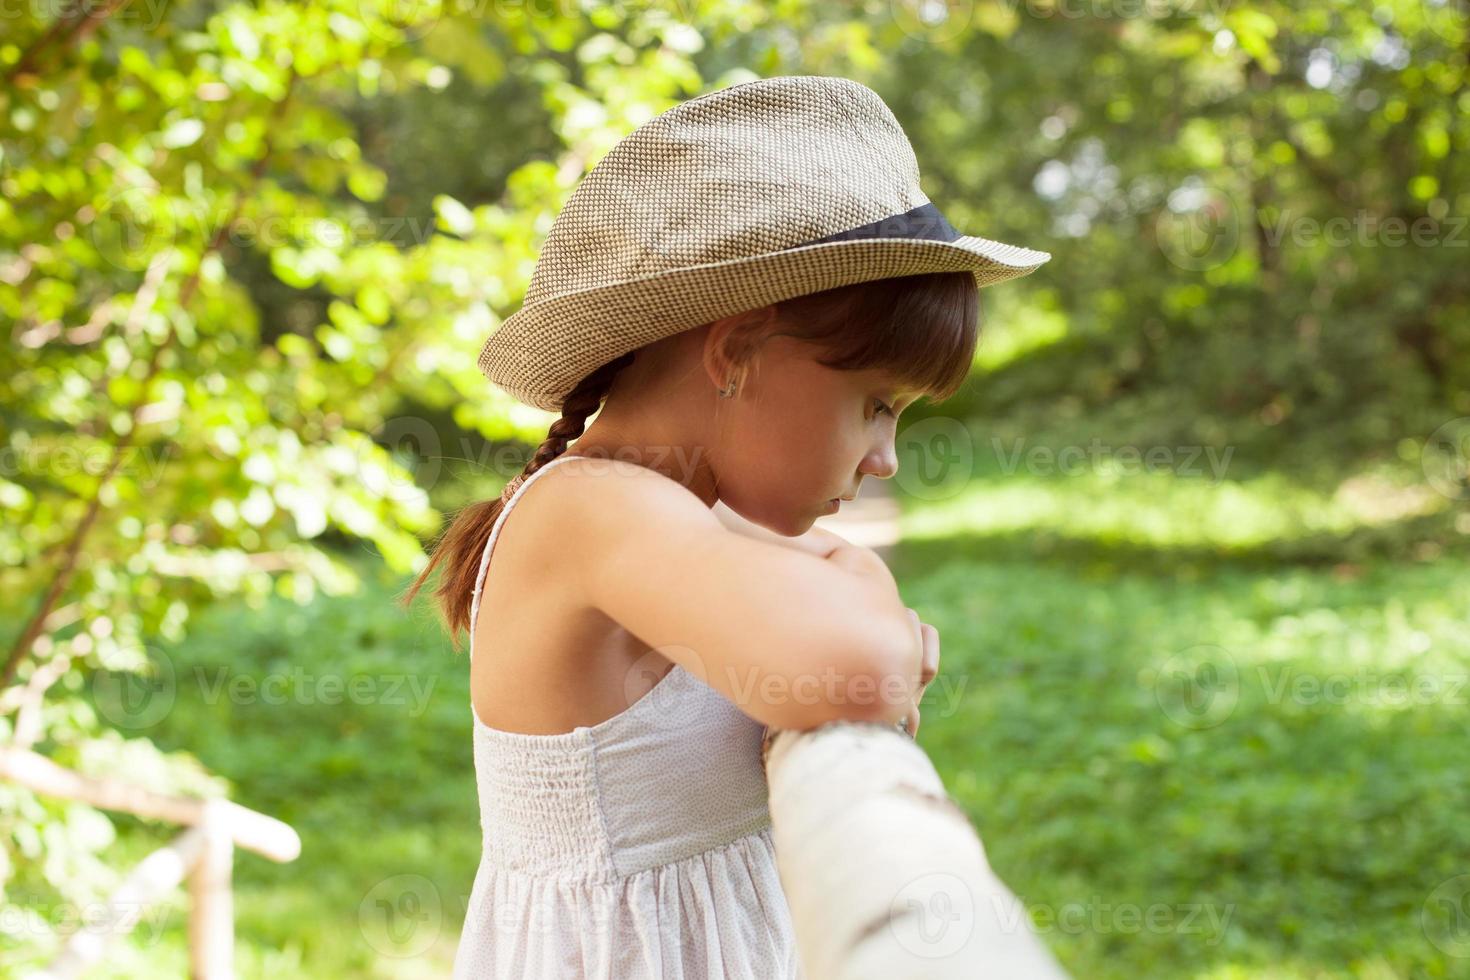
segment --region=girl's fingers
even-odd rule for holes
[[[936,627],[926,623],[921,625],[921,633],[923,640],[923,659],[921,675],[921,685],[926,685],[937,675],[940,654],[938,633]]]
[[[937,676],[940,656],[940,647],[938,631],[933,625],[922,622],[916,610],[909,608],[910,619],[917,634],[917,639],[922,651],[920,672],[914,698],[904,722],[904,726],[910,736],[916,736],[920,720],[920,713],[918,705],[928,684]]]
[[[920,721],[920,712],[916,701],[910,705],[909,712],[905,719],[905,728],[910,737],[916,737]]]

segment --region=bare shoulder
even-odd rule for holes
[[[687,525],[718,529],[722,526],[709,507],[687,488],[675,480],[650,468],[626,460],[578,455],[558,465],[559,474],[548,474],[547,504],[560,515],[567,530],[593,536],[580,541],[584,544],[593,544],[601,532],[638,528],[670,530]]]

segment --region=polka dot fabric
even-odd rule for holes
[[[531,735],[491,729],[471,710],[483,847],[453,968],[456,980],[557,980],[803,980],[787,904],[778,876],[761,751],[764,728],[694,674],[678,665],[625,711],[598,724],[551,735]],[[486,543],[472,595],[470,657],[480,597],[495,540],[527,488],[571,454],[547,462],[510,493]]]
[[[800,295],[876,279],[932,272],[972,272],[980,288],[1028,274],[1052,258],[1049,253],[969,235],[948,239],[875,235],[811,244],[829,236],[883,221],[931,203],[922,190],[913,148],[890,109],[874,91],[855,81],[836,76],[778,76],[735,85],[678,104],[625,135],[584,177],[554,221],[532,274],[524,304],[486,340],[477,362],[485,376],[523,403],[558,412],[567,393],[592,370],[630,350],[710,320]]]

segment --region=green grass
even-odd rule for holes
[[[480,851],[471,744],[467,660],[451,650],[425,600],[409,617],[393,601],[406,583],[363,558],[364,593],[350,598],[321,598],[305,609],[275,598],[264,610],[221,610],[200,618],[185,648],[168,651],[175,672],[174,707],[148,734],[166,748],[188,748],[234,784],[234,800],[292,824],[303,839],[300,859],[284,866],[238,851],[235,864],[237,963],[242,976],[419,978],[447,976]],[[147,977],[186,974],[184,919],[180,909],[163,935],[137,958],[135,974],[115,965],[108,975]]]
[[[926,696],[920,740],[983,835],[992,864],[1029,908],[1058,959],[1077,977],[1360,978],[1470,976],[1470,924],[1450,920],[1443,898],[1457,898],[1470,870],[1470,755],[1470,564],[1461,550],[1432,562],[1286,563],[1275,556],[1319,535],[1313,520],[1294,521],[1236,485],[1138,484],[1105,499],[1089,481],[1014,481],[978,484],[956,498],[906,515],[915,532],[894,562],[906,598],[941,634],[941,672]],[[1235,522],[1213,522],[1208,515],[1229,512]],[[1130,496],[1138,524],[1125,522]],[[947,533],[941,514],[957,517]]]
[[[1470,928],[1449,919],[1441,884],[1470,872],[1470,684],[1470,567],[1455,516],[1399,506],[1396,517],[1270,481],[1243,485],[1084,476],[1053,480],[981,478],[955,498],[907,505],[907,541],[893,561],[905,597],[942,635],[942,671],[926,696],[920,741],[983,835],[994,868],[1027,905],[1059,959],[1077,978],[1401,978],[1470,976]],[[237,961],[243,977],[421,977],[446,975],[479,853],[465,659],[451,653],[426,605],[407,618],[391,601],[402,584],[362,562],[367,584],[362,596],[221,612],[201,618],[184,649],[169,651],[178,676],[174,708],[148,734],[168,748],[188,748],[233,783],[235,799],[292,823],[304,839],[301,859],[282,866],[245,853],[236,858]],[[176,913],[156,943],[135,942],[107,975],[140,977],[184,972],[183,918]],[[246,678],[310,676],[286,685],[283,704],[213,690],[219,668]],[[310,677],[365,678],[367,697],[319,704]],[[132,851],[162,837],[137,826],[124,838]],[[1438,548],[1389,545],[1426,536],[1426,519]]]

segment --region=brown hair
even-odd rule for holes
[[[881,369],[901,388],[921,392],[937,403],[951,397],[964,381],[972,365],[979,334],[979,288],[971,272],[951,272],[879,279],[805,295],[774,304],[775,316],[762,321],[779,325],[774,333],[810,342],[818,351],[818,363],[839,370]],[[507,494],[460,508],[434,545],[429,563],[406,591],[402,604],[408,607],[436,566],[447,565],[435,593],[456,651],[461,629],[468,630],[472,594],[483,551]],[[599,408],[619,371],[633,360],[635,351],[608,362],[584,378],[565,399],[561,413],[523,470],[507,487],[525,479],[562,453],[585,429],[587,419]]]

